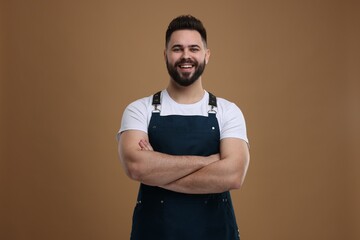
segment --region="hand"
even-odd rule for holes
[[[153,149],[149,142],[147,140],[141,139],[139,143],[139,145],[141,149],[141,150],[152,151],[153,151]]]

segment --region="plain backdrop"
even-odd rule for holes
[[[212,54],[203,78],[204,87],[215,94],[236,103],[245,115],[251,147],[251,163],[243,189],[232,192],[234,204],[242,238],[246,240],[336,240],[360,240],[360,155],[359,151],[360,121],[360,14],[359,0],[313,0],[169,1],[70,0],[59,1],[31,0],[0,1],[0,95],[0,130],[1,134],[0,189],[0,240],[102,240],[129,239],[133,209],[139,184],[126,178],[117,157],[117,142],[115,138],[124,108],[133,100],[150,95],[166,87],[168,79],[163,56],[166,27],[173,18],[182,14],[192,14],[202,20],[208,32],[208,43]]]

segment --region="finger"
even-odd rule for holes
[[[142,151],[143,150],[149,150],[147,146],[146,142],[145,142],[142,140],[139,141],[139,145]]]
[[[153,151],[153,149],[150,143],[146,140],[144,140],[145,143],[148,150]]]

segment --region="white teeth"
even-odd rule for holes
[[[180,68],[191,68],[193,66],[191,65],[180,65]]]

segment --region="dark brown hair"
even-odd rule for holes
[[[201,21],[194,17],[190,15],[182,15],[172,20],[169,25],[166,32],[165,47],[168,43],[173,32],[179,30],[195,30],[200,33],[202,40],[203,41],[205,46],[207,45],[207,35],[206,30],[203,25]]]

